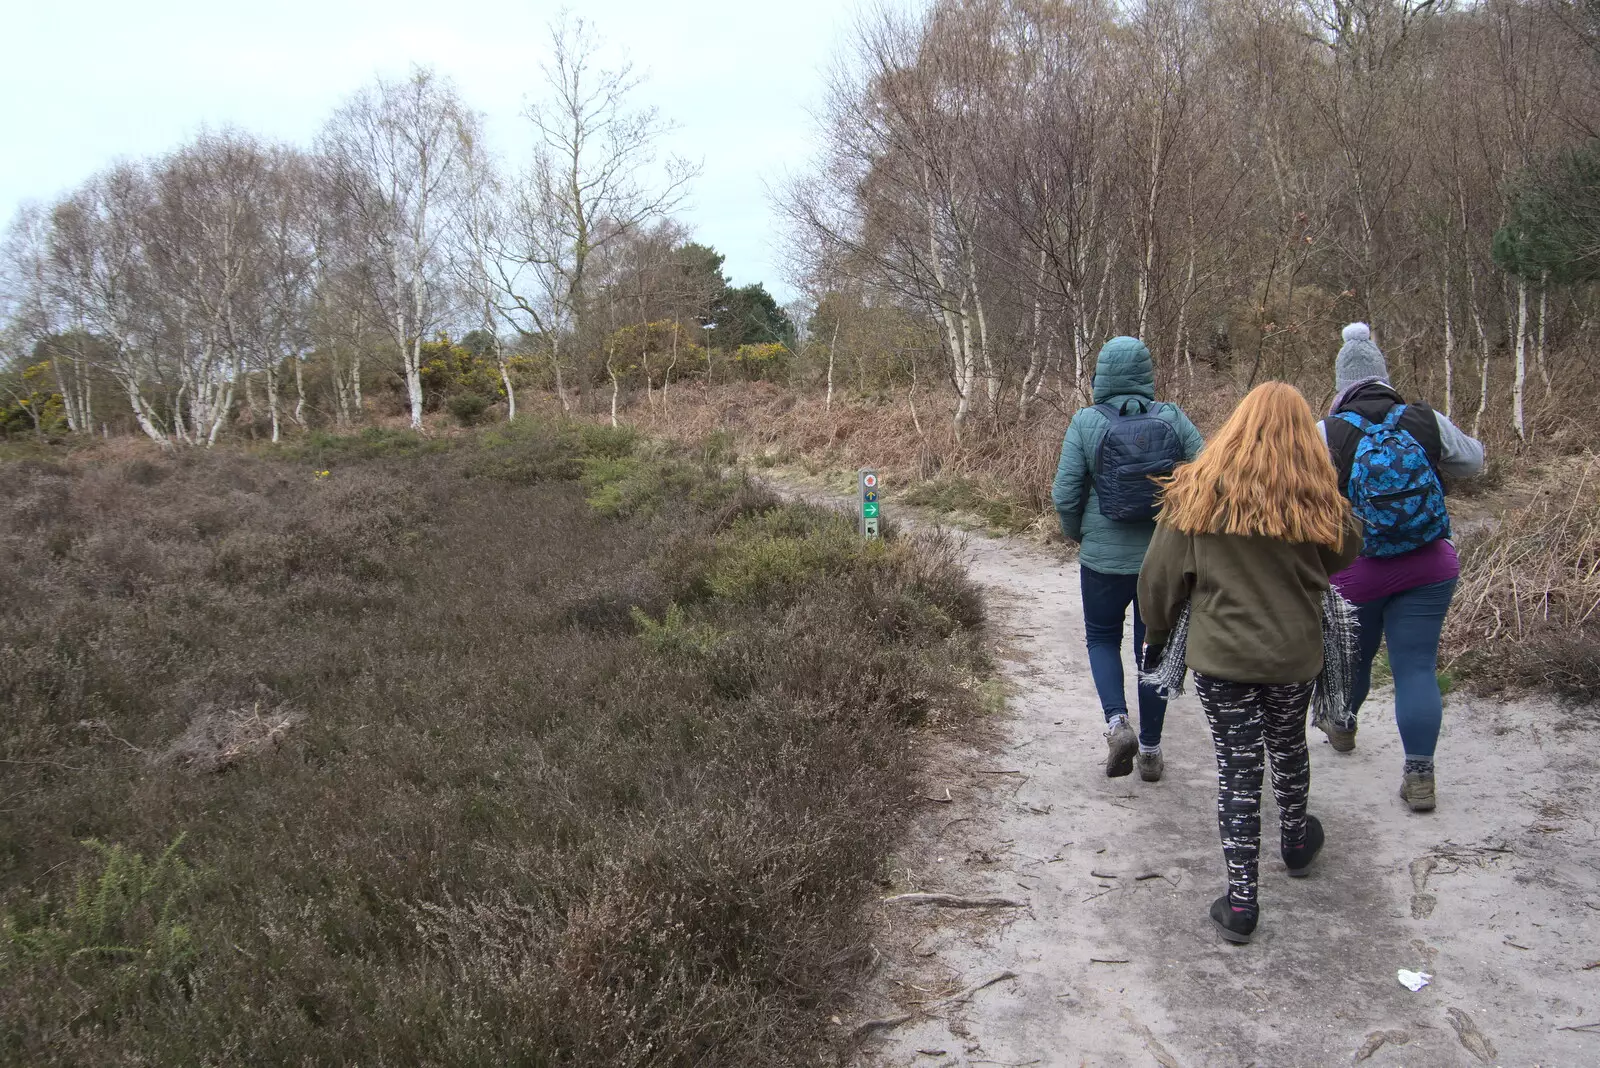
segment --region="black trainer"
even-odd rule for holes
[[[1257,909],[1237,910],[1231,906],[1228,895],[1224,894],[1213,902],[1210,911],[1211,919],[1224,939],[1237,944],[1248,944],[1251,940],[1251,936],[1257,925],[1259,913]]]
[[[1306,818],[1306,840],[1302,846],[1291,848],[1281,848],[1281,855],[1291,877],[1299,878],[1308,875],[1313,861],[1325,842],[1324,830],[1317,817],[1309,815]]]

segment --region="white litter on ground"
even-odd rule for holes
[[[1398,981],[1412,991],[1417,992],[1429,984],[1432,978],[1430,974],[1410,971],[1400,968],[1397,973]]]

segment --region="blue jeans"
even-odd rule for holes
[[[1136,598],[1138,575],[1104,574],[1080,565],[1081,584],[1088,654],[1092,676],[1107,721],[1118,715],[1127,715],[1121,650],[1128,607],[1132,604],[1135,668],[1144,644],[1145,629]],[[1159,746],[1167,704],[1152,687],[1138,685],[1140,743],[1147,747]]]
[[[1370,690],[1372,664],[1381,643],[1387,638],[1391,670],[1394,679],[1396,720],[1407,758],[1433,758],[1442,721],[1442,698],[1437,679],[1437,659],[1442,626],[1458,580],[1453,579],[1417,587],[1384,598],[1355,605],[1359,627],[1358,654],[1348,717],[1353,722]]]

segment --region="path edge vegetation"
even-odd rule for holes
[[[0,909],[0,996],[11,1008],[4,1055],[38,1063],[204,1063],[249,1049],[269,1059],[355,1058],[366,1063],[819,1064],[837,1036],[817,1024],[845,1006],[866,964],[863,905],[885,880],[923,739],[973,723],[990,705],[992,670],[979,638],[985,608],[948,535],[900,532],[866,542],[839,510],[778,500],[741,469],[725,435],[680,447],[573,420],[525,419],[445,439],[374,429],[352,436],[312,435],[281,446],[175,454],[108,449],[6,462],[12,492],[0,535],[17,564],[0,607],[16,666],[3,696],[19,711],[5,744],[7,794],[23,799],[5,818]],[[245,670],[219,661],[195,673],[229,700],[119,720],[112,695],[70,693],[71,657],[52,653],[88,636],[115,648],[136,618],[159,631],[180,581],[192,613],[214,596],[267,605],[279,597],[314,616],[326,584],[371,580],[361,613],[394,612],[417,586],[503,576],[508,557],[441,565],[439,552],[491,553],[489,544],[452,545],[441,507],[517,499],[547,503],[577,497],[589,538],[615,540],[620,554],[544,589],[551,618],[646,678],[618,683],[611,667],[563,684],[594,689],[604,732],[552,734],[562,745],[611,745],[610,767],[641,759],[628,734],[674,753],[630,784],[619,772],[603,798],[579,785],[560,802],[618,841],[618,849],[526,847],[558,868],[545,885],[527,865],[449,861],[430,874],[426,857],[369,859],[355,842],[385,823],[358,798],[296,811],[310,789],[398,790],[390,804],[415,814],[405,795],[432,792],[447,822],[413,834],[462,836],[490,852],[514,852],[522,820],[563,823],[548,807],[559,767],[519,795],[517,760],[474,769],[441,755],[454,736],[499,731],[486,752],[517,751],[525,762],[557,762],[509,708],[472,718],[473,693],[434,714],[398,715],[387,729],[414,741],[367,750],[365,770],[344,763],[372,738],[342,710],[306,701],[286,672],[245,691]],[[76,584],[107,606],[77,633],[49,632],[63,617],[29,609]],[[290,829],[257,828],[263,854],[224,834],[225,816],[249,827],[267,806]],[[646,686],[704,697],[655,712],[616,699]],[[436,655],[454,639],[406,633],[415,655]],[[459,684],[495,695],[491,657]],[[297,518],[295,501],[326,495],[338,506]],[[465,602],[445,601],[428,623],[459,621]],[[335,691],[359,704],[357,671]],[[407,765],[373,777],[373,763],[392,758]],[[464,640],[502,641],[463,622]],[[679,781],[705,771],[703,798]],[[191,660],[210,655],[189,632]]]

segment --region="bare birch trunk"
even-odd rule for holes
[[[296,393],[296,401],[293,416],[294,422],[303,430],[307,425],[304,411],[306,403],[306,396],[303,373],[304,361],[298,353],[293,356]]]
[[[949,305],[950,288],[947,283],[942,254],[938,242],[937,206],[928,186],[927,174],[924,169],[923,183],[928,231],[928,248],[931,266],[938,289],[938,305],[952,361],[952,381],[958,395],[958,404],[953,420],[958,441],[971,404],[972,372],[970,330],[965,307],[967,292],[964,284],[961,293],[960,323],[958,327],[957,314]]]
[[[1535,362],[1544,386],[1544,394],[1547,400],[1553,392],[1552,378],[1546,363],[1546,351],[1548,299],[1548,271],[1541,276],[1538,315],[1537,340],[1535,352]]]
[[[514,387],[510,378],[508,365],[503,359],[498,363],[503,386],[507,397],[507,421],[514,421],[516,417],[516,396]]]
[[[281,436],[278,376],[277,367],[269,364],[265,371],[267,400],[271,428],[270,441],[276,443],[280,441]]]
[[[1528,316],[1527,281],[1518,279],[1517,335],[1515,345],[1515,371],[1513,387],[1513,426],[1521,440],[1526,438],[1524,413],[1524,400],[1527,365],[1526,357]]]
[[[171,448],[173,444],[170,438],[160,428],[153,417],[153,413],[149,404],[142,394],[137,378],[130,374],[119,374],[137,424],[149,438],[165,448]]]
[[[1482,421],[1487,409],[1489,391],[1490,345],[1480,309],[1477,294],[1476,273],[1469,263],[1468,269],[1469,291],[1469,304],[1479,345],[1479,398],[1473,421],[1472,433],[1475,438],[1480,435]]]
[[[247,370],[243,375],[245,390],[245,402],[253,420],[259,411],[260,407],[256,392],[253,374]]]
[[[612,384],[612,392],[610,410],[610,421],[613,428],[618,427],[618,406],[620,387],[613,363],[613,353],[608,350],[606,357],[606,368]]]
[[[1444,337],[1445,409],[1446,417],[1453,417],[1454,397],[1454,355],[1455,341],[1451,297],[1448,253],[1446,259],[1446,268],[1442,281],[1442,302]]]
[[[825,410],[831,412],[831,402],[834,390],[834,377],[836,346],[840,325],[836,319],[834,330],[830,339],[828,356],[826,394],[825,401]]]
[[[551,357],[556,389],[563,412],[570,412],[571,408],[565,387],[558,340],[552,336],[551,345]]]

